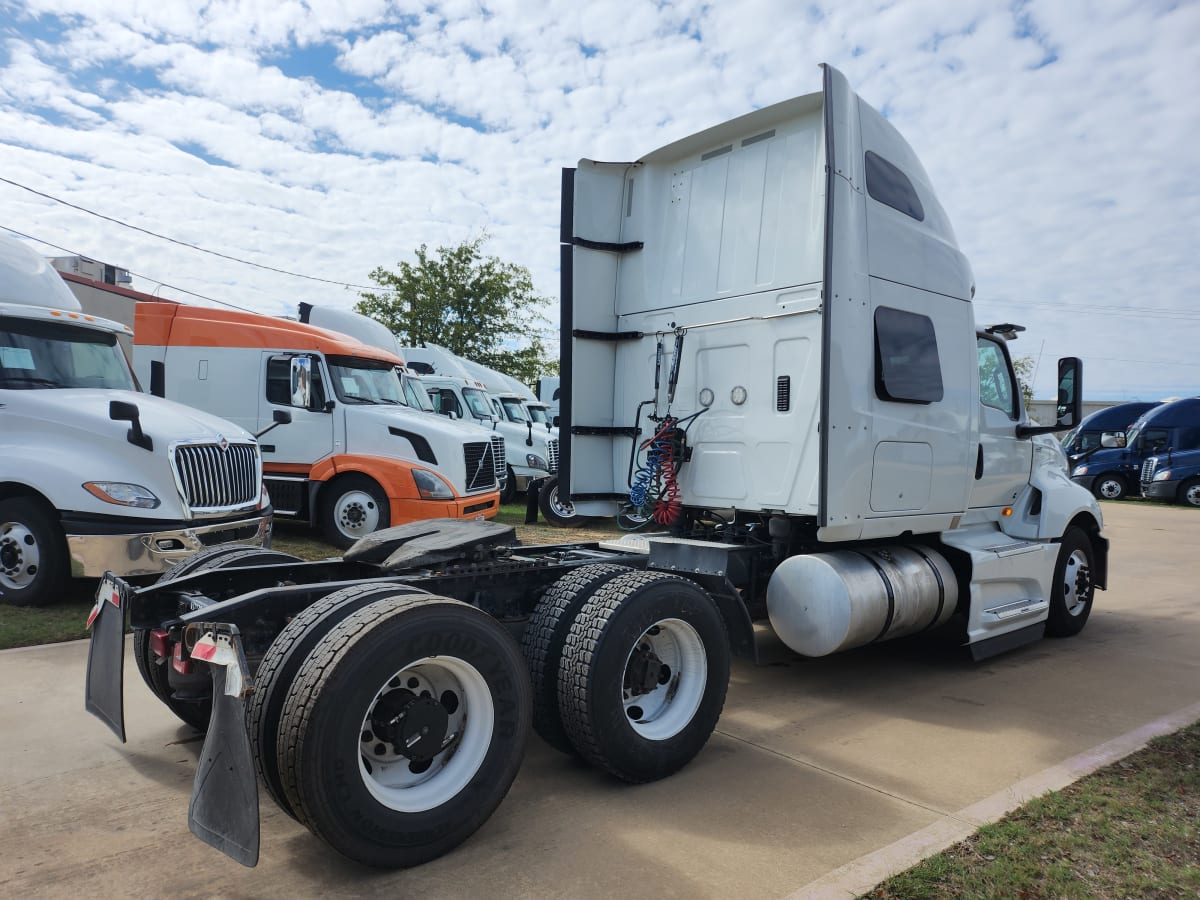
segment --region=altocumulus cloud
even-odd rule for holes
[[[1189,91],[1200,82],[1200,4],[1055,0],[803,3],[762,0],[722,3],[346,0],[302,3],[241,0],[149,4],[139,0],[0,0],[0,167],[7,178],[145,228],[265,264],[359,285],[375,265],[392,265],[419,245],[453,243],[487,230],[492,252],[530,267],[542,295],[557,297],[558,170],[582,157],[627,160],[709,124],[819,87],[818,62],[831,62],[903,131],[920,154],[976,270],[978,321],[1018,321],[1030,328],[1014,352],[1040,358],[1037,393],[1049,394],[1055,356],[1084,355],[1091,395],[1158,397],[1200,391],[1200,362],[1191,351],[1200,328],[1194,225],[1200,221],[1200,188],[1194,175],[1200,126]],[[353,290],[287,278],[189,251],[0,184],[2,225],[215,298],[271,313],[293,312],[299,300],[345,306],[357,299]]]

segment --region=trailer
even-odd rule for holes
[[[336,851],[367,865],[402,868],[436,858],[467,838],[497,808],[517,773],[531,725],[545,741],[628,783],[669,777],[702,751],[723,710],[733,656],[756,659],[756,627],[766,623],[794,652],[811,658],[936,629],[980,659],[1047,636],[1070,637],[1086,626],[1097,589],[1106,587],[1107,543],[1096,498],[1069,479],[1065,455],[1051,433],[1079,423],[1083,386],[1079,359],[1059,360],[1058,422],[1036,427],[1023,408],[1007,347],[1017,325],[976,326],[973,278],[925,173],[906,141],[826,66],[822,90],[716,126],[629,163],[582,162],[562,173],[562,493],[584,515],[612,515],[630,506],[656,534],[634,532],[618,540],[521,547],[503,524],[453,521],[414,523],[363,537],[340,558],[306,563],[271,551],[222,548],[196,557],[140,590],[109,576],[97,595],[87,677],[87,706],[124,738],[121,674],[126,621],[143,677],[164,703],[191,702],[192,721],[207,731],[188,816],[192,833],[248,866],[258,858],[257,778],[279,806]]]

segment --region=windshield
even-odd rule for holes
[[[138,390],[127,360],[113,333],[64,323],[7,318],[0,321],[0,389],[96,388],[134,391]]]
[[[473,388],[463,388],[463,394],[464,398],[474,417],[481,419],[490,419],[494,414],[488,402],[486,395],[480,390]]]
[[[549,424],[546,408],[540,406],[530,405],[526,407],[532,420],[536,423]]]
[[[404,394],[399,377],[392,365],[386,362],[350,357],[329,357],[328,362],[335,393],[339,400],[348,404],[372,404],[405,405]]]
[[[501,403],[507,418],[514,422],[525,423],[531,420],[530,419],[523,402],[518,399],[508,398],[501,398]]]
[[[402,379],[405,396],[408,404],[414,408],[429,412],[435,411],[433,402],[429,394],[421,383],[412,378],[405,376]]]
[[[1133,425],[1128,431],[1126,435],[1126,446],[1130,447],[1134,446],[1136,440],[1142,429],[1142,427],[1140,422]]]

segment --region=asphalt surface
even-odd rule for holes
[[[900,641],[821,660],[800,660],[767,635],[767,665],[736,664],[724,714],[709,745],[684,772],[656,784],[625,786],[533,740],[515,786],[496,814],[459,850],[417,869],[395,873],[367,870],[335,855],[262,796],[262,858],[256,869],[244,869],[190,837],[185,816],[200,739],[146,692],[127,654],[126,723],[130,743],[122,745],[82,708],[85,643],[0,652],[0,896],[153,896],[689,897],[779,897],[964,810],[1036,774],[1200,701],[1200,605],[1194,590],[1200,570],[1200,514],[1191,509],[1128,503],[1103,506],[1112,547],[1109,591],[1100,594],[1087,629],[1074,639],[1041,642],[975,665],[962,651],[933,644]]]

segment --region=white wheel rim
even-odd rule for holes
[[[1065,606],[1068,613],[1073,616],[1081,615],[1086,606],[1087,600],[1090,595],[1091,582],[1089,560],[1082,550],[1074,550],[1068,559],[1063,574],[1063,593]]]
[[[0,584],[11,590],[19,590],[27,588],[33,583],[40,568],[40,551],[35,537],[25,525],[17,522],[0,523]]]
[[[1185,494],[1185,501],[1190,505],[1200,507],[1200,484],[1189,487]]]
[[[1107,499],[1114,499],[1120,496],[1122,488],[1119,482],[1112,478],[1103,480],[1100,487],[1100,492],[1103,497]]]
[[[627,657],[622,688],[623,704],[627,720],[638,735],[649,740],[667,740],[682,731],[693,719],[700,706],[707,681],[707,659],[703,642],[695,629],[683,620],[671,618],[658,621],[641,635]],[[661,663],[656,685],[648,691],[636,685],[649,660],[652,666],[655,658]]]
[[[571,518],[575,516],[575,509],[573,504],[562,501],[560,497],[557,483],[551,490],[548,503],[552,510],[561,518]]]
[[[356,739],[360,774],[366,787],[377,801],[395,811],[411,813],[426,811],[445,804],[463,790],[479,770],[491,744],[494,725],[494,708],[490,689],[481,673],[466,661],[451,657],[427,657],[408,665],[386,681],[370,703]],[[395,707],[379,706],[386,696],[396,692],[437,702],[447,714],[443,733],[423,734],[418,727],[421,718],[428,718],[429,706],[420,711],[408,705],[390,735],[377,734],[382,716],[389,716]],[[405,751],[418,757],[415,761],[383,738],[398,737],[397,744],[412,742],[412,749]],[[433,753],[421,742],[431,742],[440,749]],[[388,702],[398,705],[408,700],[407,695]]]
[[[379,507],[374,497],[364,491],[350,491],[340,496],[334,507],[334,515],[336,526],[343,535],[350,538],[358,538],[375,531],[379,526]]]

